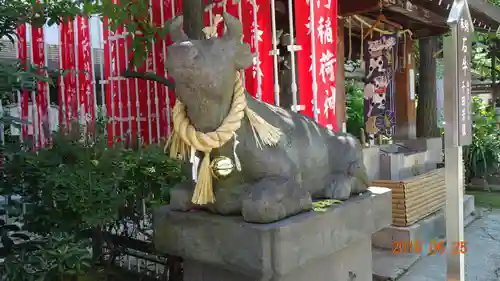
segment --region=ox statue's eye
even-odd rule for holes
[[[190,48],[189,53],[188,55],[190,59],[195,59],[199,57],[199,51],[195,48]]]

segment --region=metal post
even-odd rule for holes
[[[297,112],[301,110],[298,105],[297,94],[298,91],[297,86],[296,64],[295,57],[295,52],[299,50],[299,46],[295,45],[294,18],[294,4],[293,0],[288,0],[288,8],[289,26],[289,30],[290,40],[287,49],[290,53],[290,63],[292,78],[291,85],[292,99],[293,103],[292,107],[292,111]]]
[[[98,48],[102,48],[102,54],[99,61],[99,69],[100,77],[99,82],[101,90],[101,104],[100,109],[102,110],[98,113],[102,116],[98,116],[96,111],[96,118],[98,117],[107,118],[106,97],[105,84],[111,82],[108,80],[106,80],[104,73],[104,56],[105,58],[104,49],[104,45],[105,45],[103,36],[104,32],[104,28],[110,28],[107,26],[105,27],[103,23],[99,17],[98,26],[98,39],[99,41]],[[108,134],[107,130],[105,130],[105,134]],[[98,0],[99,6],[101,1]],[[95,96],[98,93],[95,91]],[[94,79],[98,79],[95,76]],[[109,43],[109,37],[108,40]]]
[[[163,112],[162,115],[166,115],[167,131],[167,135],[164,137],[168,138],[170,135],[171,131],[170,124],[171,124],[170,117],[170,107],[169,88],[166,86],[164,86],[165,100],[165,107]],[[165,10],[164,12],[165,5],[161,4],[160,6],[161,26],[163,29],[165,25]],[[164,64],[165,65],[166,65],[167,55],[167,49],[165,40],[162,40],[162,53]],[[166,70],[164,74],[165,78],[168,78],[168,74]],[[175,16],[175,12],[173,13],[172,14],[172,18]],[[174,1],[172,1],[171,5],[173,6],[174,5]]]
[[[467,247],[464,238],[463,184],[464,172],[462,153],[462,146],[471,144],[472,136],[470,85],[471,47],[470,36],[473,31],[473,27],[466,0],[455,0],[449,15],[448,22],[451,28],[451,36],[444,39],[444,45],[445,77],[444,81],[445,97],[446,102],[444,107],[445,121],[445,171],[446,193],[446,226],[447,250],[446,254],[447,264],[447,281],[465,281],[465,254]]]
[[[273,50],[269,54],[273,56],[273,60],[274,88],[274,94],[275,104],[276,106],[280,106],[280,93],[279,80],[278,76],[279,72],[278,64],[279,50],[277,46],[278,45],[277,41],[276,20],[276,15],[275,0],[271,0],[271,12],[272,30]]]
[[[98,47],[96,47],[91,43],[93,42],[91,34],[92,34],[92,29],[93,25],[92,22],[95,18],[97,23],[99,23],[100,18],[93,16],[89,16],[88,19],[89,26],[88,27],[89,33],[90,49],[91,49],[90,53],[91,65],[92,82],[93,94],[93,106],[94,114],[92,122],[93,122],[97,119],[98,109],[97,97],[96,84],[97,79],[96,78],[96,73],[95,64],[96,60],[94,52],[96,49],[100,48],[100,43]],[[100,28],[99,25],[98,28]],[[101,38],[98,39],[101,40]],[[102,72],[101,75],[102,77]]]

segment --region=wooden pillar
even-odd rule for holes
[[[414,58],[412,51],[412,40],[407,36],[403,36],[400,41],[399,52],[400,67],[396,73],[395,78],[395,102],[396,120],[395,139],[412,139],[416,138],[416,108],[415,97],[416,91],[415,86],[417,77],[414,69],[415,65]]]
[[[338,19],[337,36],[337,57],[336,80],[336,107],[337,125],[338,131],[343,131],[347,120],[346,103],[345,79],[344,66],[345,61],[344,48],[344,19]]]

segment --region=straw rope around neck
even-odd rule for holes
[[[170,157],[185,160],[189,157],[193,158],[197,150],[203,152],[204,156],[200,164],[195,188],[192,199],[193,204],[202,205],[215,202],[215,198],[213,190],[213,180],[210,168],[210,154],[213,149],[219,148],[228,142],[231,138],[236,137],[236,131],[241,127],[242,119],[246,116],[249,121],[257,147],[262,149],[262,145],[273,146],[277,144],[282,134],[281,130],[273,126],[248,107],[245,93],[239,72],[236,73],[232,103],[228,114],[223,120],[221,124],[215,131],[206,133],[197,131],[187,116],[185,105],[178,98],[172,112],[174,129],[165,147],[165,152],[169,151]],[[235,150],[234,157],[237,158]],[[213,30],[217,28],[210,28]]]

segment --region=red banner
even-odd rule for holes
[[[62,69],[69,72],[64,76],[64,91],[62,94],[63,102],[65,111],[64,114],[65,123],[68,125],[72,122],[78,121],[78,103],[76,74],[77,70],[76,68],[75,43],[75,37],[74,22],[69,20],[66,24],[61,24],[60,32],[61,30],[61,51]]]
[[[338,131],[336,117],[336,88],[337,46],[337,0],[318,0],[315,8],[316,34],[316,66],[317,75],[316,79],[318,86],[317,104],[319,110],[318,123],[334,131]]]
[[[22,25],[17,29],[18,37],[18,52],[17,56],[21,64],[27,65],[28,61],[27,60],[28,56],[27,49],[27,30],[26,25]],[[21,109],[19,115],[21,120],[25,122],[29,121],[29,107],[30,93],[27,91],[21,91],[20,96],[20,101],[19,101]],[[21,135],[24,140],[28,139],[29,135],[29,125],[23,123],[21,126]]]
[[[59,125],[66,127],[70,124],[67,123],[66,109],[65,104],[66,104],[65,93],[65,88],[66,76],[58,76],[58,117]],[[67,24],[60,24],[59,27],[60,34],[59,67],[62,70],[64,70],[66,66],[66,62],[65,58],[66,54],[66,42]]]
[[[116,141],[120,141],[120,126],[121,120],[118,109],[119,105],[118,96],[120,94],[118,84],[119,86],[118,80],[119,68],[117,64],[119,63],[120,57],[118,57],[117,44],[118,46],[117,36],[122,34],[121,30],[117,30],[116,32],[109,31],[109,52],[111,53],[110,72],[107,81],[110,86],[110,90],[107,94],[107,98],[106,102],[108,122],[108,133],[109,139],[107,140],[112,143]],[[123,56],[121,58],[123,61]]]
[[[246,70],[245,84],[247,91],[257,98],[260,94],[263,101],[274,105],[273,60],[269,54],[272,49],[272,33],[270,12],[270,5],[268,1],[264,0],[242,0],[242,21],[244,32],[244,42],[250,44],[252,52],[258,53],[258,57],[255,59],[252,67]]]
[[[113,80],[112,82],[113,88],[114,120],[115,137],[119,137],[114,140],[130,142],[131,138],[131,117],[128,110],[130,91],[128,87],[130,83],[123,76],[128,64],[128,56],[127,52],[129,47],[128,42],[125,36],[125,28],[118,28],[115,34],[115,40],[112,40],[112,51],[114,56],[113,71]]]
[[[49,98],[48,83],[40,81],[37,82],[36,109],[38,124],[34,124],[38,129],[38,146],[45,146],[48,141],[50,130],[50,124],[48,114]],[[32,27],[32,44],[33,64],[40,69],[39,74],[43,76],[47,76],[47,71],[43,69],[46,67],[45,60],[45,53],[44,32],[43,28],[38,28]]]
[[[312,75],[308,74],[312,71],[312,64],[311,55],[312,51],[311,44],[311,30],[310,25],[309,0],[296,0],[294,4],[295,8],[296,22],[296,43],[301,46],[301,50],[297,54],[297,73],[299,73],[298,78],[298,85],[302,85],[298,90],[300,104],[304,106],[304,110],[301,111],[301,113],[310,117],[313,117],[313,110]]]
[[[297,24],[297,44],[301,46],[302,50],[298,52],[298,66],[299,80],[299,85],[313,85],[312,75],[315,75],[317,86],[317,98],[318,120],[319,124],[327,127],[335,131],[338,131],[335,110],[336,80],[335,76],[336,70],[337,44],[337,0],[321,0],[313,1],[314,14],[313,15],[314,21],[311,26],[310,18],[311,20],[310,12],[309,1],[305,0],[297,0],[295,3],[295,12]],[[301,113],[314,118],[313,110],[313,88],[312,87],[300,87],[299,92],[300,98],[300,103],[306,107]],[[312,45],[311,34],[313,31],[314,36],[315,57],[312,58]],[[315,61],[315,74],[307,74],[312,72],[312,59]]]
[[[79,105],[81,117],[85,123],[83,124],[88,124],[95,120],[94,101],[95,96],[94,89],[92,82],[93,80],[91,52],[92,50],[89,29],[89,19],[86,17],[79,17],[77,18],[78,34],[78,71],[79,93]]]

